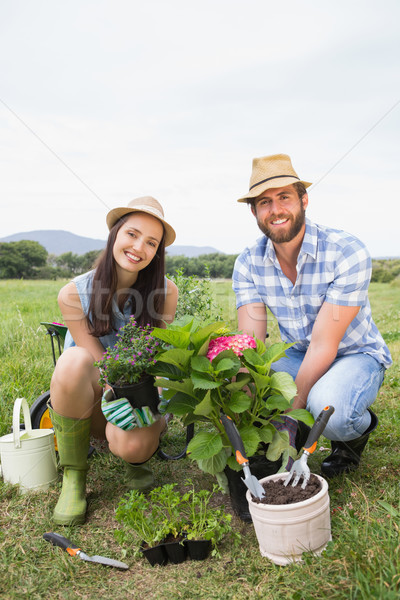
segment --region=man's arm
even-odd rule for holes
[[[305,408],[308,395],[311,388],[327,371],[336,357],[339,344],[343,337],[348,327],[359,311],[360,306],[342,306],[324,302],[319,312],[312,331],[311,340],[310,344],[296,378],[297,392],[292,408]]]
[[[249,335],[253,336],[263,341],[265,340],[267,329],[267,317],[266,308],[263,303],[251,303],[240,306],[237,311],[238,317],[238,329]]]

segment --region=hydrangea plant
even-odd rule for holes
[[[292,377],[288,373],[271,371],[271,365],[285,355],[285,351],[290,345],[283,342],[266,347],[263,341],[230,331],[226,324],[219,321],[204,326],[191,316],[168,325],[165,329],[155,328],[151,335],[164,342],[156,356],[157,362],[149,371],[160,378],[157,383],[168,391],[164,392],[169,401],[168,411],[182,418],[185,426],[195,422],[208,422],[213,426],[211,430],[201,429],[190,442],[187,450],[189,457],[196,461],[203,471],[215,474],[222,472],[226,465],[236,470],[240,468],[237,464],[229,441],[220,419],[221,412],[229,416],[235,423],[243,440],[246,452],[249,457],[266,450],[267,459],[274,461],[282,456],[282,463],[286,464],[287,458],[293,451],[289,444],[289,433],[276,430],[272,421],[279,421],[279,416],[289,409],[296,392],[296,387]],[[308,424],[314,423],[311,414],[303,409],[291,410],[291,416]]]

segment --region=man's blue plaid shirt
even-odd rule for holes
[[[372,318],[370,304],[368,298],[368,290],[371,274],[371,258],[363,243],[353,236],[347,233],[315,224],[306,218],[306,231],[297,261],[297,278],[294,286],[281,270],[272,242],[265,236],[261,237],[253,247],[245,249],[236,260],[233,275],[233,289],[236,295],[237,308],[244,305],[254,303],[264,303],[277,319],[282,339],[287,342],[296,342],[295,349],[306,351],[310,342],[313,325],[323,302],[345,306],[360,306],[360,310],[347,329],[338,349],[338,356],[355,353],[368,353],[387,368],[392,362],[390,353]]]

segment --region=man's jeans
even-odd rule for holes
[[[307,408],[316,419],[322,409],[328,405],[334,406],[335,410],[329,421],[323,434],[330,440],[341,441],[348,441],[359,437],[369,428],[371,417],[367,409],[375,400],[384,378],[385,367],[368,354],[353,354],[336,358],[330,368],[314,385],[311,389],[307,399]],[[272,364],[273,370],[289,372],[295,380],[306,353],[290,348],[286,352],[287,356]]]

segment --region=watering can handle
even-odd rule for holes
[[[25,432],[30,433],[32,429],[30,413],[28,404],[25,398],[17,398],[15,401],[13,411],[13,434],[14,444],[15,448],[21,448],[20,433],[20,416],[21,408],[23,409],[24,417],[25,428]]]

